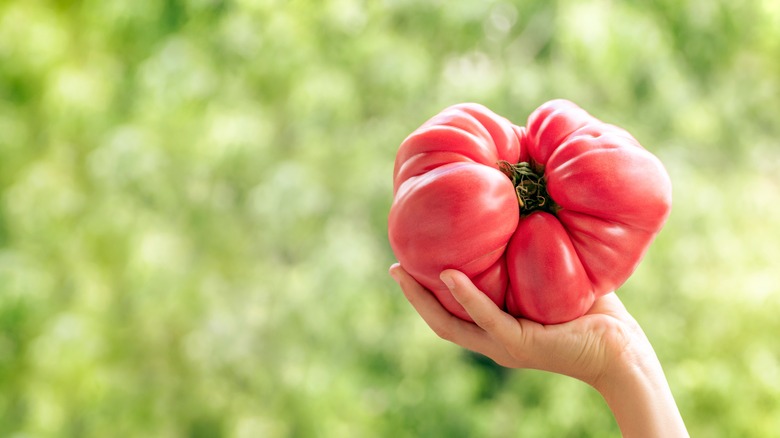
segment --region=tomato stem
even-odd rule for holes
[[[560,208],[552,199],[547,192],[546,183],[543,172],[536,173],[535,168],[531,163],[525,162],[514,164],[504,160],[497,161],[498,168],[512,181],[514,186],[520,208],[520,216],[526,216],[535,211],[543,211],[555,214]]]

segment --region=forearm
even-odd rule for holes
[[[646,437],[689,437],[684,423],[657,358],[653,353],[652,357],[647,357],[640,363],[630,363],[622,366],[611,375],[607,376],[595,387],[602,395],[613,413],[623,436],[627,438]]]

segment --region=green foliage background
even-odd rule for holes
[[[519,124],[541,103],[556,96],[571,99],[602,119],[625,127],[665,163],[673,179],[675,203],[671,218],[638,271],[618,293],[654,342],[692,436],[771,436],[780,430],[780,269],[780,4],[776,0],[528,1],[68,0],[0,0],[0,436],[256,437],[477,436],[493,437],[616,436],[620,433],[599,394],[575,380],[534,371],[507,371],[434,337],[385,272],[394,259],[385,236],[394,154],[403,137],[448,104],[478,101]]]

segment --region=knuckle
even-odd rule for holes
[[[501,341],[514,360],[522,361],[529,359],[529,355],[531,355],[538,352],[534,333],[526,328],[523,324],[520,324],[519,330],[513,332],[511,337],[505,338]]]
[[[519,345],[524,349],[534,348],[536,342],[535,337],[533,331],[521,326],[520,335],[518,338]]]
[[[453,340],[453,334],[451,329],[445,327],[439,326],[434,326],[432,328],[435,334],[440,338],[444,340],[451,341]]]
[[[490,316],[483,318],[483,319],[480,323],[481,327],[485,330],[489,332],[492,332],[497,330],[499,324],[497,320],[494,316]]]

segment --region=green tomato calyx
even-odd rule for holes
[[[535,211],[543,211],[554,214],[561,208],[552,200],[547,191],[543,170],[536,171],[537,166],[533,166],[531,163],[525,162],[514,164],[504,160],[499,160],[497,163],[499,169],[511,180],[515,190],[520,208],[520,215],[523,217],[528,215]]]

